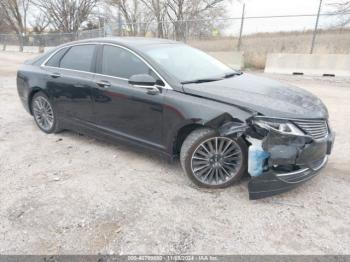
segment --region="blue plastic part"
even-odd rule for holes
[[[270,155],[268,152],[260,150],[256,150],[255,148],[250,148],[249,151],[248,166],[248,170],[249,174],[253,177],[256,177],[262,175],[264,162]]]

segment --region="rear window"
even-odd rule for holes
[[[62,57],[66,52],[68,48],[63,48],[50,58],[48,62],[45,65],[47,66],[58,67],[60,66],[60,62]]]
[[[83,71],[91,71],[91,67],[93,58],[95,45],[81,45],[79,46],[75,46],[71,47],[65,55],[60,59],[59,66],[61,68],[76,70]]]

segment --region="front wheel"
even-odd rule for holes
[[[247,147],[242,138],[237,140],[227,137],[218,135],[215,130],[207,128],[202,128],[194,131],[186,138],[181,148],[180,157],[181,164],[188,177],[198,186],[210,188],[222,188],[227,187],[235,183],[243,176],[247,169]]]

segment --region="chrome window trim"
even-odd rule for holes
[[[77,70],[64,68],[49,66],[44,65],[40,67],[51,68],[55,69],[56,68],[62,70],[77,72],[82,73],[93,75],[95,75],[95,73],[86,71]]]
[[[98,43],[92,42],[90,43],[85,43],[77,44],[67,45],[60,48],[56,50],[45,60],[44,61],[40,66],[41,67],[56,68],[69,71],[80,72],[92,74],[94,74],[94,73],[86,71],[70,69],[66,68],[57,67],[51,66],[47,66],[46,63],[56,54],[61,50],[66,48],[70,49],[69,48],[76,46],[85,45],[98,45]]]
[[[112,78],[120,80],[128,81],[130,79],[119,77],[102,74],[84,71],[71,69],[63,68],[59,67],[47,66],[46,64],[56,53],[65,48],[70,48],[75,46],[86,45],[108,45],[113,46],[124,49],[125,50],[131,53],[137,57],[143,62],[152,70],[153,70],[158,77],[164,82],[164,86],[160,86],[162,87],[160,88],[174,90],[157,71],[143,58],[140,55],[126,47],[117,44],[102,42],[91,42],[87,43],[83,43],[68,45],[62,47],[58,49],[49,56],[39,67],[56,68],[69,71],[85,73],[93,75],[98,75]]]

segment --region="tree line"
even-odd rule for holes
[[[70,33],[74,36],[80,30],[92,29],[104,27],[106,23],[115,25],[120,35],[142,36],[151,31],[155,37],[167,38],[171,35],[180,41],[187,35],[197,36],[212,33],[214,29],[224,25],[224,21],[217,18],[224,18],[227,14],[225,10],[227,2],[241,0],[0,0],[0,33],[16,33],[22,51],[24,42],[30,31],[39,34],[46,32],[55,32]],[[345,25],[350,24],[350,0],[340,0],[332,5],[333,12],[341,17],[341,23]]]
[[[222,18],[225,14],[225,0],[0,0],[0,30],[6,33],[13,32],[17,35],[22,50],[24,41],[29,32],[33,32],[38,34],[46,32],[54,32],[75,33],[81,30],[98,28],[102,27],[107,23],[113,23],[126,34],[131,36],[140,35],[144,35],[151,30],[155,36],[163,38],[169,36],[170,32],[175,35],[176,39],[181,39],[184,35],[186,30],[191,30],[199,32],[205,31],[207,27],[205,21],[196,23],[191,23],[190,27],[182,21],[189,20],[193,20]]]

